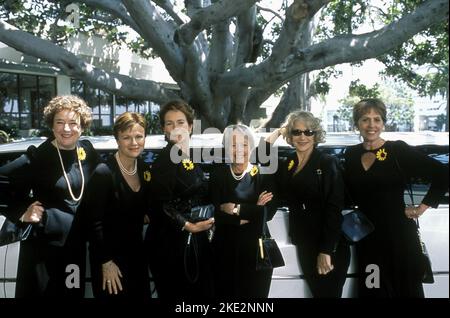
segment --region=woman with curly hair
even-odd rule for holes
[[[295,148],[295,152],[279,164],[275,182],[278,186],[277,194],[286,200],[289,208],[289,232],[292,242],[296,245],[298,257],[303,274],[312,294],[316,298],[326,297],[331,298],[341,297],[350,258],[350,250],[343,237],[341,231],[342,216],[341,211],[344,205],[344,187],[343,180],[337,159],[316,149],[318,143],[324,142],[325,133],[320,124],[320,120],[307,111],[297,111],[288,115],[286,123],[265,139],[272,145],[281,134],[289,144]]]
[[[89,179],[100,158],[89,141],[80,139],[83,130],[89,127],[92,119],[91,110],[81,98],[69,95],[70,96],[58,96],[52,99],[44,109],[44,118],[54,134],[37,148],[33,146],[27,149],[27,157],[22,157],[0,168],[0,174],[8,175],[11,188],[11,203],[8,208],[7,217],[20,226],[32,225],[32,230],[28,239],[21,244],[16,287],[16,297],[27,297],[80,298],[84,296],[85,244],[81,229],[82,223],[77,213]]]

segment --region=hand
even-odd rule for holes
[[[39,201],[35,201],[30,205],[20,219],[23,222],[33,223],[37,223],[41,221],[44,210],[43,206],[42,205]]]
[[[319,253],[318,257],[317,258],[317,268],[319,275],[325,275],[327,274],[334,269],[334,267],[331,263],[331,257],[329,254]]]
[[[249,223],[249,220],[247,220],[241,219],[240,221],[240,225],[244,225]]]
[[[149,224],[150,223],[150,219],[148,215],[146,213],[144,216],[143,223],[145,224]]]
[[[233,209],[235,208],[236,204],[234,203],[224,203],[220,205],[220,210],[228,214],[233,215]]]
[[[421,204],[417,207],[411,206],[407,206],[405,209],[405,215],[409,218],[413,219],[415,218],[419,218],[428,208],[428,206],[424,204]]]
[[[267,203],[272,200],[273,196],[273,194],[271,192],[263,191],[259,196],[257,203],[258,206],[263,206]]]
[[[118,266],[111,260],[109,262],[102,264],[102,273],[103,279],[102,288],[103,290],[108,289],[108,293],[111,294],[113,293],[117,295],[118,291],[122,291],[122,287],[120,278],[122,278],[122,275]]]
[[[208,230],[213,226],[214,222],[214,218],[210,218],[206,220],[194,223],[188,222],[187,221],[184,227],[185,230],[191,233],[196,233]]]
[[[189,131],[183,128],[177,127],[178,128],[174,128],[170,133],[169,139],[176,144],[179,145],[183,144],[184,142],[189,140]]]

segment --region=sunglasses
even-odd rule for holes
[[[316,131],[310,130],[305,130],[293,129],[295,130],[291,130],[291,135],[294,136],[299,136],[303,134],[309,137],[315,135]]]

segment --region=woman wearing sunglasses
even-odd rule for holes
[[[344,186],[338,162],[334,157],[320,152],[316,148],[318,143],[324,142],[325,131],[320,127],[320,120],[307,111],[297,111],[288,115],[285,124],[266,138],[270,151],[277,151],[272,145],[281,134],[287,142],[295,148],[295,152],[288,156],[287,160],[280,162],[275,178],[278,195],[286,200],[289,208],[289,232],[292,242],[296,245],[298,257],[304,276],[314,298],[329,297],[341,297],[350,258],[350,251],[342,236],[341,229],[342,217],[341,213],[344,203]]]

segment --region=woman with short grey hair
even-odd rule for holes
[[[341,229],[342,218],[341,211],[344,205],[344,186],[338,161],[333,156],[317,151],[317,145],[325,141],[325,132],[321,126],[319,119],[309,112],[303,111],[295,111],[288,115],[285,124],[266,138],[267,145],[271,151],[276,151],[272,145],[281,134],[295,150],[286,160],[281,159],[273,182],[277,187],[276,195],[287,201],[289,209],[289,232],[292,242],[297,248],[298,258],[306,281],[314,298],[330,297],[337,298],[341,296],[350,258],[350,251],[342,236]]]
[[[211,200],[215,207],[215,224],[216,228],[213,242],[215,283],[216,295],[220,297],[257,298],[263,298],[268,296],[271,280],[272,270],[256,271],[256,261],[258,241],[261,235],[265,206],[267,206],[268,214],[267,221],[271,219],[277,208],[271,204],[272,196],[258,167],[250,162],[251,153],[255,145],[255,140],[251,129],[244,125],[232,125],[225,128],[223,142],[228,160],[227,164],[216,166],[212,174],[210,183],[211,193]]]

